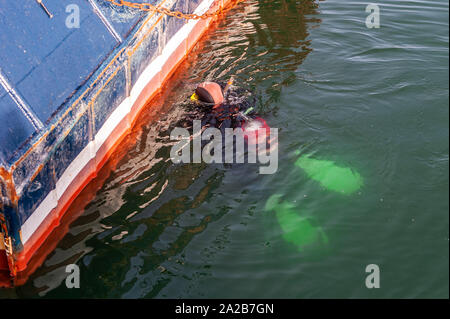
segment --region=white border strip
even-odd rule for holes
[[[132,107],[147,84],[157,75],[169,58],[188,36],[199,20],[190,20],[172,37],[166,45],[161,54],[146,67],[131,90],[130,94],[112,113],[95,136],[94,140],[89,143],[72,162],[66,169],[56,184],[56,186],[46,197],[43,201],[33,213],[25,222],[21,227],[23,245],[24,245],[49,214],[57,205],[59,200],[71,183],[77,176],[82,169],[88,164],[91,159],[95,157],[98,151],[117,126],[129,113]],[[196,14],[201,14],[210,8],[214,0],[204,0],[195,11]]]

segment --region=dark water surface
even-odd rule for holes
[[[196,297],[329,298],[382,298],[449,297],[449,158],[448,1],[384,1],[381,5],[381,28],[372,30],[365,26],[367,2],[327,0],[316,5],[309,1],[267,0],[247,0],[228,13],[197,46],[165,91],[142,116],[140,122],[74,206],[84,208],[83,214],[70,226],[70,231],[26,284],[7,294],[20,297],[62,297],[183,298]],[[279,128],[279,169],[275,175],[259,175],[257,164],[221,165],[193,164],[175,165],[170,162],[168,129],[183,118],[183,104],[197,83],[206,79],[228,79],[233,74],[237,85],[253,91],[257,98],[256,109],[271,127]],[[304,169],[294,164],[304,154],[348,168],[360,175],[364,185],[351,194],[336,193],[310,177]],[[282,224],[275,212],[264,210],[267,199],[275,193],[289,206],[290,211],[309,218],[326,240],[301,250],[286,238]],[[66,264],[77,263],[81,272],[81,289],[67,289],[64,281]],[[381,272],[381,288],[368,290],[365,285],[367,264],[378,264]]]

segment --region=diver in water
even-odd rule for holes
[[[230,95],[236,96],[243,92],[231,91],[232,79],[224,86],[214,82],[204,82],[198,85],[192,98],[193,100],[197,100],[204,112],[204,115],[202,119],[202,127],[206,126],[219,128],[223,133],[225,128],[233,128],[242,127],[245,122],[246,118],[248,119],[253,109],[250,104],[246,99],[231,99]]]
[[[225,152],[232,142],[233,152],[237,149],[241,136],[244,140],[245,153],[238,156],[244,156],[244,160],[249,156],[256,156],[255,151],[259,155],[258,151],[268,150],[270,154],[277,146],[277,136],[272,136],[272,131],[263,119],[257,116],[253,106],[256,99],[251,97],[250,92],[246,90],[232,85],[234,80],[230,79],[227,83],[215,82],[201,82],[196,88],[189,101],[185,106],[185,113],[181,121],[177,122],[176,126],[185,128],[190,133],[190,142],[199,135],[202,135],[205,130],[213,128],[217,129],[221,132],[222,144],[222,158],[226,158]],[[210,143],[211,139],[206,139],[200,138],[202,148]],[[194,127],[195,122],[201,122],[201,131],[197,131]],[[231,141],[229,138],[229,130],[233,131]],[[215,140],[217,135],[213,135]],[[187,143],[184,147],[191,144]],[[242,134],[238,131],[241,130]]]
[[[248,98],[248,92],[242,89],[232,87],[233,79],[231,78],[227,83],[205,82],[199,84],[196,89],[194,94],[191,96],[191,100],[196,101],[197,107],[202,114],[202,127],[215,127],[219,129],[224,133],[225,128],[241,128],[245,131],[257,130],[261,128],[268,128],[264,120],[256,116],[252,104]]]
[[[256,159],[262,164],[270,164],[260,168],[260,174],[272,174],[277,170],[278,147],[278,131],[269,127],[264,120],[256,115],[253,105],[255,98],[251,98],[248,91],[240,88],[232,87],[232,79],[226,85],[214,82],[203,82],[198,85],[188,104],[184,108],[184,113],[181,121],[177,122],[177,133],[171,136],[171,140],[178,139],[179,141],[171,154],[176,163],[190,161],[190,152],[182,152],[187,147],[192,148],[194,153],[198,156],[195,160],[206,157],[208,163],[221,163],[226,164],[237,163],[256,163]],[[195,152],[201,149],[200,154]]]

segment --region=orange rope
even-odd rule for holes
[[[233,0],[233,3],[225,11],[222,4],[221,4],[217,10],[199,15],[195,14],[196,13],[191,14],[183,13],[179,11],[172,11],[167,8],[154,5],[149,3],[139,3],[131,2],[123,0],[103,0],[117,6],[122,7],[122,6],[136,9],[141,11],[148,12],[152,11],[169,16],[175,17],[175,18],[191,20],[206,19],[216,16],[220,15],[226,11],[230,9],[243,0]]]

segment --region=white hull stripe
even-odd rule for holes
[[[56,187],[50,192],[33,213],[25,222],[22,226],[21,230],[22,234],[22,242],[25,244],[48,215],[57,205],[59,200],[71,183],[81,171],[96,155],[98,151],[117,126],[129,113],[132,107],[145,87],[162,69],[162,68],[172,54],[187,38],[192,30],[198,22],[198,20],[189,20],[168,42],[160,55],[147,66],[131,90],[130,95],[115,109],[95,136],[94,140],[89,143],[72,162],[66,169],[56,184]],[[195,11],[196,14],[201,14],[210,8],[214,0],[204,0]]]

